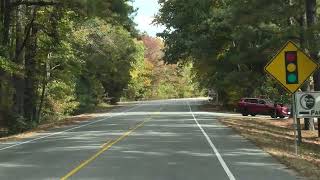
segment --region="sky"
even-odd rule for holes
[[[151,24],[154,18],[154,15],[157,14],[158,11],[160,7],[158,3],[158,0],[135,0],[133,4],[134,8],[138,8],[137,16],[135,18],[135,24],[136,22],[138,26],[136,27],[142,32],[146,32],[151,36],[156,36],[156,33],[162,32],[164,29],[164,27],[159,26]]]

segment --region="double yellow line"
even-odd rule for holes
[[[100,156],[103,153],[109,149],[115,144],[119,142],[127,137],[133,132],[137,129],[141,127],[148,121],[152,119],[152,116],[151,116],[135,126],[134,128],[128,131],[120,137],[114,141],[110,140],[107,143],[103,144],[101,149],[95,154],[88,159],[83,162],[60,179],[61,180],[66,180],[78,172],[83,168]],[[158,112],[157,112],[153,114],[158,114],[161,112],[161,108]]]

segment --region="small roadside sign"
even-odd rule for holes
[[[288,41],[277,53],[269,62],[265,67],[265,71],[280,83],[287,91],[291,93],[295,93],[304,83],[318,68],[318,64],[310,57],[305,53],[295,44],[291,41]]]
[[[309,118],[320,117],[320,92],[296,92],[295,95],[296,103],[295,101],[296,107],[296,112],[297,118]]]

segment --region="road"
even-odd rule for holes
[[[47,132],[39,133],[33,137],[19,141],[0,144],[0,180],[38,180],[64,179],[87,180],[223,180],[288,180],[301,179],[294,172],[290,170],[247,140],[237,134],[231,129],[223,125],[217,121],[216,116],[230,116],[230,114],[199,112],[199,105],[203,103],[204,99],[183,99],[179,100],[168,100],[144,102],[135,105],[129,104],[124,106],[96,119],[72,126],[54,129]]]

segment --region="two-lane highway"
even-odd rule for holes
[[[134,105],[129,105],[112,112],[103,117],[74,126],[56,129],[19,142],[0,143],[0,179],[17,180],[71,179],[82,180],[214,180],[271,180],[290,180],[299,179],[293,171],[289,170],[267,154],[229,128],[216,121],[216,115],[223,116],[222,114],[199,112],[198,107],[205,99],[183,99],[179,100],[168,100],[144,102]]]

